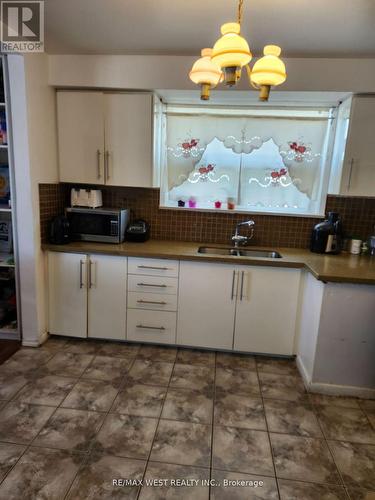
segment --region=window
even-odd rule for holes
[[[161,184],[161,206],[189,209],[231,210],[251,212],[318,215],[323,214],[329,175],[327,164],[331,153],[333,110],[328,108],[310,109],[270,108],[234,109],[168,106],[166,110],[165,153],[165,166]]]

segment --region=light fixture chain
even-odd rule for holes
[[[240,24],[241,25],[243,13],[243,6],[244,0],[239,0],[238,7],[238,24]]]

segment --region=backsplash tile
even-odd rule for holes
[[[147,220],[151,225],[151,238],[161,240],[189,241],[211,243],[229,243],[236,223],[252,218],[256,224],[253,245],[304,248],[308,247],[312,228],[322,218],[300,217],[291,217],[271,215],[244,214],[164,209],[159,209],[159,189],[108,187],[99,186],[103,193],[103,205],[114,207],[125,207],[131,209],[131,219],[141,218]],[[341,214],[346,234],[364,239],[373,233],[373,226],[375,222],[375,199],[328,196],[326,211],[337,211]],[[63,213],[64,207],[70,205],[70,191],[72,184],[39,184],[41,227],[42,242],[46,242],[48,237],[48,224],[52,217]]]

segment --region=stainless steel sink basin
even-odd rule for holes
[[[282,258],[281,254],[275,251],[262,250],[245,248],[225,247],[207,247],[203,246],[198,248],[198,253],[205,254],[234,256],[238,256],[262,258]]]

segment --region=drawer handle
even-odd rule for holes
[[[146,283],[140,282],[142,283],[137,283],[137,286],[144,286],[155,287],[159,287],[164,288],[168,286],[164,284],[154,284]]]
[[[161,326],[162,327],[147,326],[140,324],[135,326],[138,328],[144,329],[157,330],[164,331],[165,329],[165,327]]]
[[[142,269],[146,269],[163,270],[167,270],[170,268],[166,267],[149,266],[145,265],[138,265],[137,267]]]
[[[141,300],[137,300],[137,303],[144,304],[151,304],[166,305],[167,303],[168,302],[162,301],[153,301]]]

